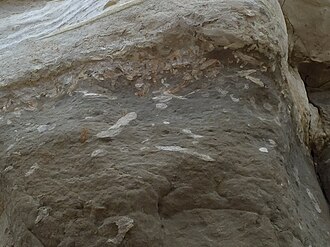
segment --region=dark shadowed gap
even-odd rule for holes
[[[324,131],[326,135],[322,141],[318,140],[313,140],[314,144],[311,148],[311,154],[315,164],[316,172],[318,176],[321,187],[329,203],[330,201],[330,135],[329,137],[330,129],[330,64],[325,63],[313,62],[307,62],[299,64],[298,69],[301,76],[305,84],[307,93],[310,103],[317,108],[319,113]],[[318,145],[322,142],[322,146]]]

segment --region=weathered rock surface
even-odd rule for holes
[[[0,39],[1,90],[0,141],[1,162],[0,213],[0,246],[62,246],[211,246],[328,247],[330,240],[330,219],[328,205],[314,169],[314,163],[326,163],[327,123],[328,98],[314,97],[321,100],[312,104],[326,110],[319,111],[310,105],[304,85],[303,70],[311,78],[312,73],[288,63],[289,41],[285,22],[279,2],[274,0],[243,1],[170,1],[138,0],[113,2],[68,0],[64,1],[35,1],[34,5],[24,2],[0,2]],[[319,152],[320,162],[312,159],[311,150]],[[325,194],[330,191],[323,182]],[[322,181],[328,181],[326,174]]]
[[[288,28],[290,32],[291,49],[293,50],[292,59],[294,60],[309,59],[316,62],[330,62],[330,35],[329,31],[330,21],[330,0],[318,0],[314,1],[304,0],[280,0],[281,5],[288,24]]]
[[[329,162],[330,144],[329,145],[330,127],[329,117],[330,109],[330,51],[330,1],[326,0],[316,1],[309,1],[301,0],[297,1],[287,0],[285,1],[280,1],[288,25],[289,35],[289,43],[291,54],[290,59],[291,65],[297,67],[302,78],[307,87],[310,100],[312,104],[312,121],[310,134],[312,138],[312,142],[314,157],[321,182],[329,200],[330,197],[330,166]]]

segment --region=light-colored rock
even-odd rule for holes
[[[207,4],[199,1],[163,2],[152,0],[133,0],[117,4],[103,11],[102,5],[108,1],[86,1],[68,0],[66,1],[53,1],[47,4],[42,8],[32,12],[35,23],[29,23],[30,11],[4,18],[0,25],[2,54],[0,64],[3,69],[0,78],[0,84],[5,85],[9,83],[19,82],[23,78],[35,81],[45,77],[54,75],[65,69],[90,60],[102,60],[109,55],[122,54],[121,50],[126,50],[132,46],[141,45],[146,42],[156,41],[160,34],[181,29],[194,30],[202,37],[212,40],[213,47],[219,46],[234,49],[248,47],[252,51],[258,52],[274,60],[279,56],[286,56],[287,50],[287,36],[283,18],[278,2],[274,0],[260,0],[253,2],[244,0],[225,2],[212,1]],[[138,12],[151,14],[138,16],[136,22],[127,21],[128,16],[133,16]],[[112,38],[112,43],[105,42],[104,37]],[[69,6],[75,11],[62,11]],[[18,30],[11,28],[16,25],[20,26]],[[142,23],[144,27],[142,32],[139,31]],[[11,22],[9,27],[5,22]],[[81,41],[77,47],[77,40]],[[116,22],[111,21],[116,18]],[[153,35],[144,35],[148,33]]]
[[[290,44],[294,54],[292,58],[293,60],[297,59],[301,61],[305,59],[310,59],[319,62],[330,62],[330,34],[329,30],[330,26],[330,0],[318,0],[314,1],[304,0],[279,0],[285,15],[290,33]]]

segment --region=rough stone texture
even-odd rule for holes
[[[302,86],[304,82],[308,88],[317,89],[321,90],[324,94],[323,99],[328,93],[330,79],[329,75],[330,71],[330,35],[329,31],[330,27],[330,0],[318,0],[314,1],[302,0],[279,0],[287,25],[289,40],[289,66],[293,72],[287,73],[288,77],[288,83],[292,97],[296,103],[295,106],[296,117],[302,126],[299,132],[308,133],[307,137],[302,134],[302,138],[315,150],[320,151],[328,140],[329,133],[325,133],[323,125],[328,125],[323,120],[322,111],[315,109],[318,105],[310,105],[305,92]]]
[[[308,87],[309,92],[309,96],[312,102],[320,114],[320,118],[318,121],[322,125],[317,129],[321,129],[320,134],[316,136],[316,141],[314,146],[315,160],[317,165],[317,169],[321,184],[328,199],[330,202],[330,156],[329,158],[330,150],[330,92],[329,88],[322,88]],[[330,79],[329,73],[327,80]],[[317,83],[317,80],[312,81]]]
[[[291,48],[293,51],[292,59],[294,60],[309,59],[318,62],[330,62],[330,35],[329,31],[330,21],[330,0],[317,0],[313,1],[305,0],[279,0],[283,9],[288,24],[288,28],[290,32]]]
[[[330,131],[329,116],[330,108],[329,104],[330,82],[330,1],[326,0],[310,1],[301,0],[297,1],[289,0],[284,1],[280,1],[287,22],[289,33],[289,43],[291,54],[291,65],[297,68],[308,90],[310,100],[312,104],[310,132],[311,145],[314,153],[314,157],[321,183],[328,198],[330,198],[330,167],[328,154],[330,153],[329,141]]]
[[[302,67],[292,68],[288,61],[289,42],[283,15],[278,0],[237,1],[168,1],[140,0],[112,2],[87,0],[83,1],[66,0],[49,2],[37,1],[33,6],[25,2],[0,2],[0,19],[0,81],[1,124],[0,139],[1,164],[0,189],[0,246],[34,247],[51,246],[153,246],[294,247],[327,246],[330,241],[330,219],[328,205],[320,187],[315,171],[311,148],[321,139],[318,157],[326,156],[327,119],[310,105],[304,85],[304,73],[311,78],[311,73]],[[326,112],[329,102],[325,97],[319,105],[326,105],[321,113]]]

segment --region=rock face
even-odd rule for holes
[[[66,0],[62,1],[0,2],[0,68],[1,129],[0,134],[1,169],[0,183],[0,246],[34,247],[109,246],[144,246],[303,247],[328,246],[330,242],[330,215],[325,195],[330,193],[327,139],[329,135],[329,101],[322,86],[327,79],[325,58],[319,64],[303,62],[289,63],[292,56],[289,47],[294,47],[290,30],[288,34],[280,3],[276,0],[238,1],[167,1],[143,0],[121,1]],[[294,14],[287,1],[282,7],[284,12]],[[321,175],[321,189],[314,166]],[[304,85],[304,80],[308,87],[310,102]]]
[[[290,32],[291,45],[293,52],[292,59],[310,59],[317,62],[330,62],[330,35],[329,31],[330,21],[330,0],[318,0],[314,1],[302,0],[280,0],[281,5],[288,24],[288,28]]]
[[[330,145],[329,141],[330,131],[329,117],[330,109],[329,97],[330,93],[330,35],[329,31],[330,23],[330,1],[326,0],[318,1],[308,1],[302,0],[296,1],[289,0],[280,2],[288,25],[289,35],[290,39],[291,63],[298,68],[299,72],[307,87],[310,100],[313,105],[314,111],[320,117],[313,117],[315,121],[312,125],[313,146],[315,159],[317,163],[317,169],[326,195],[330,200],[330,166],[328,154],[330,153]]]

